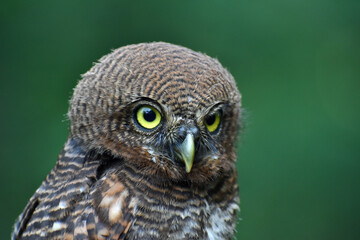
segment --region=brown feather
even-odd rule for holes
[[[240,128],[241,96],[231,75],[217,60],[183,47],[161,42],[131,45],[117,49],[102,58],[84,75],[74,91],[68,115],[71,122],[69,139],[55,166],[32,198],[19,218],[14,230],[13,239],[229,239],[234,233],[239,201],[236,168],[235,139]],[[194,162],[190,172],[186,172],[184,164],[174,152],[176,147],[184,141],[184,130],[188,134],[190,128],[194,136],[195,152]],[[161,121],[156,128],[149,130],[142,128],[136,119],[136,110],[145,105],[150,106],[160,113]],[[216,131],[210,132],[205,125],[206,116],[216,111],[221,111],[221,123]]]

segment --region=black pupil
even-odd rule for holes
[[[149,122],[153,122],[156,118],[156,114],[152,109],[148,108],[146,108],[145,110],[144,108],[143,115],[144,119]]]
[[[207,125],[211,125],[214,124],[216,117],[216,116],[217,115],[213,114],[207,117],[206,118],[206,123]]]

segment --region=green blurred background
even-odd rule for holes
[[[0,152],[1,170],[0,239],[8,239],[15,219],[52,167],[67,137],[68,123],[65,116],[68,106],[68,100],[81,74],[87,71],[95,61],[112,49],[132,43],[155,41],[164,41],[182,45],[218,58],[233,74],[243,95],[243,106],[247,111],[246,128],[241,137],[238,165],[242,212],[237,234],[237,239],[360,239],[360,106],[360,0],[269,0],[216,1],[212,0],[152,1],[74,1],[16,0],[3,2],[0,6],[0,107],[1,111],[0,126],[1,137]]]

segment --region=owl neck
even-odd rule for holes
[[[150,175],[145,171],[133,165],[129,164],[122,158],[115,157],[106,152],[102,152],[88,148],[81,140],[69,138],[63,150],[55,167],[48,176],[46,181],[50,182],[55,180],[55,178],[63,177],[69,179],[69,175],[76,176],[81,172],[86,175],[87,185],[91,190],[101,178],[114,176],[130,190],[136,195],[145,193],[157,201],[169,204],[174,201],[180,201],[185,203],[194,199],[204,199],[209,203],[224,203],[238,198],[238,189],[237,185],[236,174],[232,173],[223,174],[217,178],[202,184],[192,182],[187,180],[181,181],[176,181],[169,179],[165,179],[156,175]]]

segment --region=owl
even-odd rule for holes
[[[74,90],[68,113],[70,124],[69,137],[54,167],[29,201],[14,227],[12,239],[125,239],[129,240],[166,239],[230,239],[234,234],[239,204],[238,186],[237,182],[235,141],[241,126],[241,96],[232,75],[215,59],[181,46],[160,42],[131,45],[122,47],[103,57],[83,76]]]

